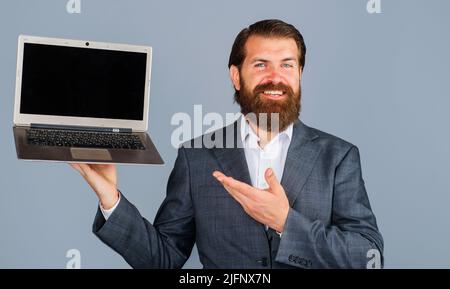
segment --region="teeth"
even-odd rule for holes
[[[277,95],[281,95],[284,93],[281,91],[264,91],[264,94]]]

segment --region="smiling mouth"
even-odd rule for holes
[[[267,98],[276,100],[284,98],[286,96],[286,92],[281,90],[266,90],[260,93]]]

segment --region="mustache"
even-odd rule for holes
[[[289,86],[282,83],[275,84],[271,82],[269,82],[269,83],[257,85],[253,90],[254,94],[257,94],[262,93],[267,90],[279,90],[289,95],[293,95],[294,94],[293,89]]]

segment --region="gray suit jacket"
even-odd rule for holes
[[[251,184],[237,122],[209,135],[213,139],[223,144],[212,148],[193,148],[198,139],[182,145],[167,184],[167,195],[156,216],[153,225],[141,216],[137,209],[122,194],[120,203],[106,222],[99,209],[93,225],[93,232],[105,243],[121,255],[133,268],[181,268],[191,254],[192,246],[196,243],[201,263],[207,268],[365,268],[368,261],[367,252],[371,249],[383,250],[383,241],[370,206],[361,173],[359,153],[355,146],[338,138],[307,126],[299,120],[294,123],[293,134],[281,183],[287,194],[291,208],[281,237],[271,229],[266,231],[264,225],[252,219],[214,178],[211,172],[218,170],[241,181]],[[231,142],[241,148],[226,148]]]

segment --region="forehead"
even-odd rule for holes
[[[281,59],[292,57],[297,58],[299,54],[299,50],[297,44],[294,39],[290,38],[272,37],[254,36],[250,36],[247,40],[245,47],[246,57],[246,61],[250,61],[254,58],[267,58],[268,60],[280,58]]]

